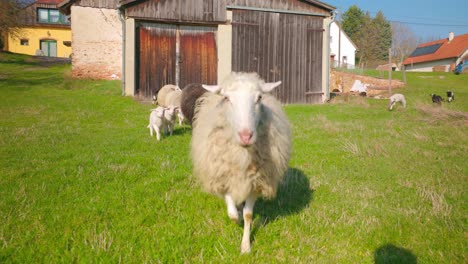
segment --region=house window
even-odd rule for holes
[[[29,40],[27,39],[20,39],[20,45],[23,46],[29,46]]]
[[[37,8],[37,17],[38,23],[57,24],[63,24],[67,25],[70,24],[68,17],[63,15],[56,9]]]

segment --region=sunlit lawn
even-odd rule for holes
[[[468,75],[454,75],[450,73],[408,73],[408,86],[397,91],[407,95],[408,106],[405,110],[398,105],[392,113],[386,109],[388,101],[353,97],[346,103],[339,98],[333,103],[321,105],[288,105],[285,109],[293,126],[293,155],[288,173],[276,200],[256,203],[252,254],[239,255],[242,227],[229,221],[223,200],[202,192],[196,180],[191,175],[191,162],[189,156],[190,126],[177,127],[173,137],[165,137],[159,142],[150,137],[146,125],[151,106],[121,95],[120,81],[72,80],[69,76],[70,66],[42,67],[30,57],[0,53],[0,262],[15,263],[97,262],[102,263],[184,263],[211,262],[220,263],[465,263],[467,258],[467,209],[468,171],[467,158]],[[447,90],[455,91],[456,101],[439,107],[431,105],[429,93],[444,95]]]

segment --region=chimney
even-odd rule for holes
[[[449,34],[448,38],[449,44],[454,38],[454,32],[449,32]]]

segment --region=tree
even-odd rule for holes
[[[343,15],[342,27],[345,32],[358,47],[358,51],[356,55],[356,58],[361,67],[370,64],[375,64],[388,59],[388,50],[391,46],[392,36],[391,25],[386,19],[381,11],[377,13],[375,18],[372,18],[368,12],[364,13],[360,8],[353,4]]]
[[[392,34],[392,47],[393,55],[397,61],[401,64],[405,58],[413,52],[417,46],[418,41],[416,36],[412,30],[407,26],[403,24],[395,22],[391,24]]]
[[[7,36],[8,34],[14,37],[19,37],[21,30],[21,25],[22,21],[21,12],[22,8],[27,4],[31,2],[30,0],[0,0],[0,49],[3,47],[3,41]]]
[[[356,33],[356,39],[352,41],[354,41],[359,49],[356,55],[358,61],[361,67],[365,67],[378,56],[379,40],[377,36],[379,35],[378,29],[376,25],[373,21],[368,11],[364,16],[360,31]]]
[[[364,18],[364,13],[360,8],[355,5],[353,5],[343,14],[342,25],[343,31],[354,41],[356,38],[356,36],[360,31],[363,25],[365,17]]]
[[[377,46],[377,55],[376,59],[386,61],[388,60],[388,49],[391,47],[392,43],[392,32],[390,23],[388,22],[381,11],[379,11],[376,15],[372,22],[376,28],[378,41]]]

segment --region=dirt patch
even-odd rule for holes
[[[369,86],[367,90],[367,96],[373,97],[378,96],[384,97],[388,96],[388,79],[382,79],[350,73],[333,71],[332,69],[330,77],[330,91],[338,90],[344,93],[351,93],[350,90],[356,80],[360,80],[363,84],[368,84]],[[399,88],[404,86],[404,82],[397,80],[392,80],[392,89]]]

